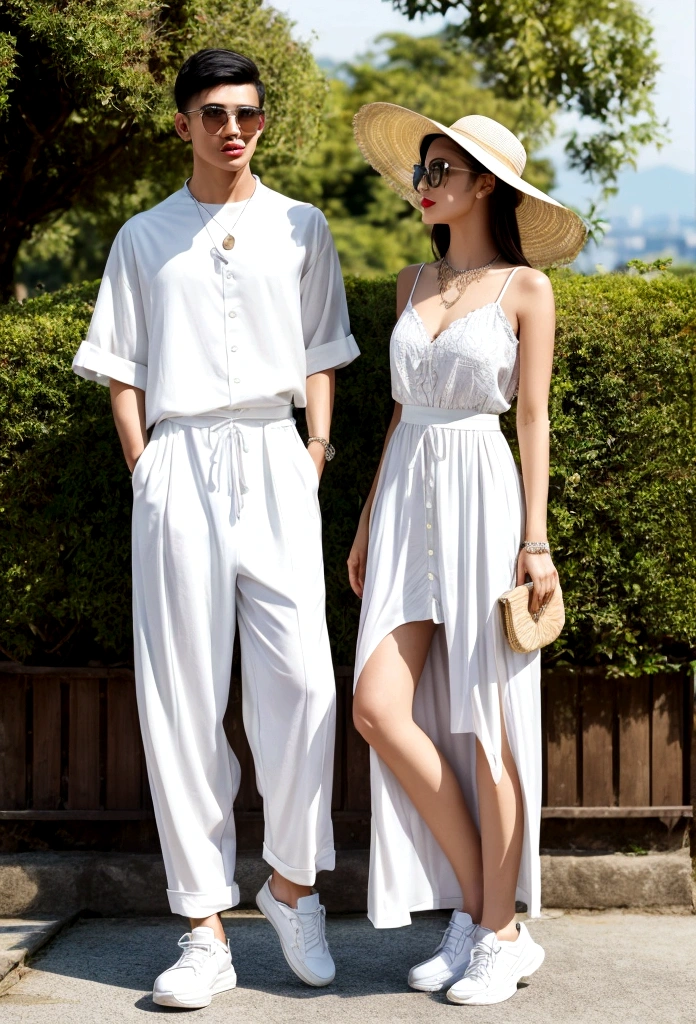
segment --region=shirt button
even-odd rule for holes
[[[234,311],[230,311],[227,315],[231,318],[235,318],[236,317],[236,313]]]
[[[234,383],[236,384],[240,383],[240,379],[238,378],[234,378]]]
[[[433,556],[434,552],[433,549],[429,549],[428,551],[428,555],[431,556]]]
[[[432,525],[431,523],[427,523],[426,526],[426,527],[429,531],[432,527]]]
[[[426,508],[428,508],[428,509],[432,508],[432,503],[428,501],[427,503],[426,501]]]
[[[230,347],[230,351],[232,352],[236,352],[237,350],[237,346],[235,345]]]
[[[226,277],[227,279],[231,279],[232,277],[233,276],[231,271],[227,271],[226,273]]]
[[[431,582],[434,578],[434,574],[432,573],[428,573],[428,578]]]

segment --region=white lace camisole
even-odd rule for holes
[[[432,341],[422,320],[411,302],[424,265],[419,270],[406,306],[395,326],[390,340],[390,362],[393,399],[400,404],[466,410],[497,414],[507,412],[516,393],[519,379],[519,361],[518,340],[501,306],[502,297],[519,266],[512,269],[495,301],[473,310],[452,322]]]

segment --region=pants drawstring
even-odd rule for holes
[[[211,458],[210,489],[221,490],[224,454],[227,451],[227,478],[228,492],[234,499],[234,517],[239,520],[244,503],[243,495],[248,492],[244,471],[244,453],[249,453],[243,431],[234,420],[223,420],[220,426],[209,426],[209,436],[216,435]]]

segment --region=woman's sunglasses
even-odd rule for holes
[[[416,191],[422,191],[421,185],[424,181],[427,188],[436,188],[447,183],[450,171],[461,171],[471,174],[479,174],[469,168],[453,167],[443,158],[437,158],[430,161],[429,165],[417,164],[413,166],[413,186]]]
[[[214,104],[207,104],[202,107],[181,112],[187,114],[199,113],[204,130],[211,135],[218,135],[226,126],[231,116],[234,118],[242,134],[251,134],[258,131],[264,113],[262,108],[246,105],[228,109],[220,105]]]

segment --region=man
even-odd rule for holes
[[[194,54],[182,67],[175,84],[177,134],[193,146],[193,175],[180,191],[124,224],[111,250],[88,335],[74,359],[75,373],[110,386],[114,419],[133,480],[134,651],[139,713],[155,812],[166,866],[170,909],[192,921],[180,960],[156,979],[153,996],[159,1005],[190,1008],[208,1005],[213,994],[235,987],[236,977],[219,913],[240,901],[234,878],[236,847],[232,805],[239,786],[239,766],[221,727],[228,698],[235,616],[240,625],[244,719],[265,811],[264,857],[274,871],[256,901],[278,933],[288,965],[309,985],[327,985],[336,973],[324,935],[324,910],[312,888],[317,871],[334,869],[330,808],[336,698],[324,611],[324,586],[317,490],[325,460],[334,454],[329,442],[335,371],[359,355],[349,327],[340,267],[325,218],[317,209],[269,190],[251,172],[250,163],[264,127],[264,89],[255,63],[238,53],[214,48]],[[292,405],[306,406],[310,442],[305,449],[291,419]]]

